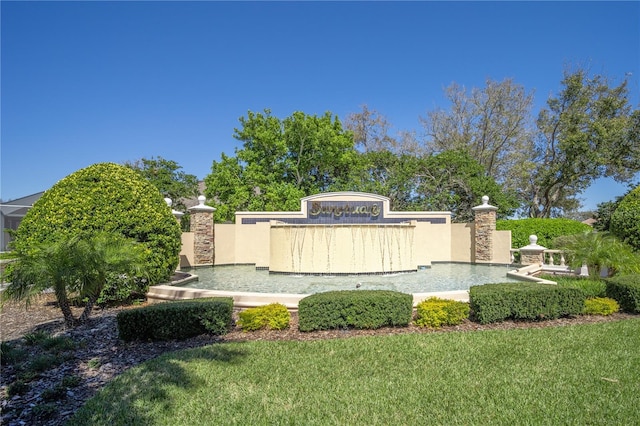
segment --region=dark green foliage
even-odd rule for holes
[[[585,305],[584,314],[591,315],[604,315],[602,316],[610,315],[614,313],[619,311],[619,305],[614,299],[608,298],[599,298],[590,298],[585,301]]]
[[[468,318],[470,309],[468,303],[459,301],[442,299],[435,297],[431,297],[421,302],[416,306],[417,314],[415,324],[419,326],[438,328],[444,325],[459,325],[464,319]]]
[[[63,362],[63,358],[49,353],[44,353],[30,360],[30,361],[27,365],[28,370],[35,372],[41,372],[46,371],[55,367],[59,365]]]
[[[554,285],[523,283],[488,284],[481,286],[472,286],[469,291],[470,297],[470,305],[473,319],[483,324],[502,321],[506,319],[525,320],[543,320],[582,314],[586,297],[582,289],[572,288],[564,288]]]
[[[8,397],[12,397],[18,395],[22,395],[26,393],[29,389],[29,388],[28,384],[27,384],[21,380],[16,380],[16,381],[10,384],[7,388],[7,395]]]
[[[145,262],[148,267],[148,279],[135,281],[127,291],[145,294],[148,286],[168,279],[176,268],[181,247],[181,229],[157,188],[132,169],[112,163],[100,163],[80,170],[64,178],[43,194],[23,219],[16,233],[14,249],[17,254],[26,254],[39,244],[58,241],[76,236],[84,237],[101,232],[114,233],[139,242],[145,248]],[[111,294],[110,286],[123,284],[114,282],[106,284],[105,294]]]
[[[72,375],[63,377],[60,385],[66,388],[71,388],[76,387],[81,384],[82,379],[80,376],[74,375]]]
[[[530,244],[529,239],[530,235],[536,235],[538,238],[537,244],[551,249],[555,247],[553,241],[556,237],[583,233],[592,230],[590,226],[574,220],[559,218],[554,219],[534,218],[529,219],[509,220],[497,220],[496,227],[497,230],[510,230],[512,235],[511,238],[513,248],[520,248]]]
[[[58,410],[56,403],[52,402],[47,402],[49,403],[39,404],[33,407],[32,411],[34,416],[38,419],[44,420],[52,417]]]
[[[17,363],[23,359],[27,353],[24,349],[16,348],[7,342],[2,342],[0,345],[0,365],[12,365]]]
[[[237,324],[244,331],[253,331],[262,329],[281,330],[288,328],[290,320],[290,314],[285,305],[277,303],[273,303],[268,305],[247,309],[239,313],[239,320]]]
[[[50,388],[44,390],[41,395],[42,399],[46,402],[58,401],[64,399],[66,396],[66,388],[58,384],[57,386]]]
[[[50,336],[49,334],[43,331],[35,331],[37,332],[28,333],[23,336],[23,338],[28,346],[31,346],[38,345],[45,340],[51,337]]]
[[[299,331],[307,331],[344,328],[373,329],[385,326],[407,326],[411,320],[413,299],[412,295],[393,291],[379,290],[355,290],[351,291],[334,291],[315,294],[304,298],[298,303]]]
[[[57,336],[55,337],[48,337],[42,341],[39,344],[43,349],[55,352],[59,352],[71,350],[75,349],[76,346],[74,341],[71,338],[63,336]]]
[[[618,276],[611,278],[606,281],[606,291],[607,297],[614,299],[619,303],[621,309],[626,312],[633,313],[640,313],[640,275],[636,274],[632,275]]]
[[[226,334],[232,323],[233,298],[207,298],[173,302],[161,303],[140,308],[126,310],[118,313],[117,318],[119,337],[125,341],[138,340],[160,340],[183,339],[207,333],[218,335]]]
[[[559,287],[569,287],[582,289],[587,298],[606,297],[606,284],[604,280],[597,278],[592,278],[575,276],[551,275],[541,275],[538,277],[556,282]]]
[[[640,251],[640,186],[638,186],[624,197],[619,203],[617,207],[611,216],[610,229],[613,234],[617,236],[623,241],[632,246],[635,250]]]

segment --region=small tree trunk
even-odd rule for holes
[[[61,294],[58,292],[56,292],[56,297],[60,308],[63,314],[66,328],[72,328],[76,325],[76,321],[74,317],[68,300],[66,294]]]
[[[91,294],[89,296],[84,309],[81,315],[78,320],[78,324],[84,324],[91,314],[93,308],[97,299],[97,295]]]

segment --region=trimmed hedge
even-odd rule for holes
[[[289,327],[290,319],[291,315],[285,305],[278,303],[274,303],[266,305],[247,309],[238,313],[239,317],[237,324],[243,331],[254,331],[262,329],[281,330],[285,329]]]
[[[168,280],[178,264],[181,245],[181,229],[157,188],[132,169],[113,163],[98,163],[75,172],[65,177],[44,193],[22,220],[16,232],[13,248],[17,254],[26,253],[42,243],[56,241],[73,236],[85,236],[100,232],[114,233],[139,242],[145,249],[145,259],[149,276],[142,280],[136,280],[134,285],[127,287],[128,283],[118,281],[116,277],[111,277],[104,289],[99,303],[126,300],[130,294],[146,294],[149,285]]]
[[[438,328],[444,325],[457,325],[463,322],[464,319],[468,318],[470,310],[468,303],[459,301],[442,299],[435,297],[431,297],[417,304],[416,309],[417,313],[416,317],[415,324],[422,327],[427,327]]]
[[[631,313],[640,313],[640,275],[634,274],[635,275],[616,276],[606,280],[606,292],[607,296],[617,301],[623,311]]]
[[[385,326],[408,326],[411,320],[413,311],[413,295],[387,290],[349,290],[347,291],[334,291],[314,294],[301,299],[298,305],[299,331],[307,331],[346,328],[351,327],[361,329],[373,329]]]
[[[590,226],[577,221],[563,218],[554,218],[550,219],[542,218],[527,218],[529,219],[509,220],[498,220],[496,223],[496,230],[511,230],[512,248],[520,248],[530,244],[529,238],[531,234],[538,237],[537,244],[549,248],[554,248],[554,239],[560,236],[579,234],[593,230]]]
[[[162,340],[183,339],[207,333],[218,335],[226,334],[233,323],[232,315],[233,311],[233,299],[229,297],[207,298],[162,303],[150,305],[141,308],[125,310],[118,313],[117,318],[119,337],[124,341],[139,340]]]
[[[565,316],[579,315],[583,312],[586,295],[580,288],[565,288],[552,285],[523,282],[519,283],[488,284],[480,286],[472,286],[469,290],[472,319],[483,324],[502,321],[507,319],[524,320],[540,320],[553,319]]]
[[[619,203],[611,216],[610,227],[611,232],[622,240],[630,245],[636,250],[640,251],[640,185],[627,194]]]

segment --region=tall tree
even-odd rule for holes
[[[195,175],[185,173],[177,162],[159,156],[156,158],[144,158],[130,162],[125,162],[125,166],[135,170],[157,187],[163,196],[172,199],[173,203],[173,207],[179,210],[185,210],[184,199],[199,196],[198,180]]]
[[[439,154],[424,157],[418,164],[416,175],[417,183],[414,193],[416,194],[414,207],[421,210],[450,211],[454,214],[454,222],[473,222],[473,214],[472,207],[480,204],[482,196],[486,195],[490,197],[491,203],[499,208],[498,216],[502,218],[507,217],[513,213],[518,204],[514,194],[504,190],[493,178],[483,175],[483,166],[465,151],[446,151]]]
[[[509,190],[514,190],[520,186],[531,160],[530,155],[533,148],[532,129],[530,115],[534,95],[509,79],[498,82],[488,79],[484,88],[480,89],[474,88],[469,92],[463,87],[453,83],[444,90],[451,105],[450,110],[435,110],[420,119],[426,134],[425,146],[428,152],[438,153],[450,150],[464,151],[478,161],[483,167],[483,174],[492,178]]]
[[[590,76],[584,68],[573,71],[565,71],[561,92],[547,101],[547,107],[538,115],[535,160],[536,167],[532,168],[528,184],[524,189],[529,200],[527,212],[530,217],[551,217],[580,206],[576,196],[588,187],[594,180],[603,176],[611,176],[620,181],[628,180],[640,170],[640,113],[632,110],[628,100],[627,81],[612,87],[605,76],[600,75]]]
[[[302,112],[296,112],[282,120],[272,115],[268,109],[261,113],[248,112],[247,116],[240,118],[241,127],[234,130],[234,137],[243,143],[242,148],[236,149],[234,158],[223,154],[221,161],[213,161],[212,172],[205,179],[207,196],[217,208],[217,217],[221,220],[233,220],[235,211],[247,210],[252,211],[298,210],[299,199],[307,195],[338,188],[348,180],[350,166],[358,160],[351,132],[344,130],[339,120],[328,112],[321,116],[309,115]]]

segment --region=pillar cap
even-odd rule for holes
[[[203,194],[198,197],[199,204],[188,209],[189,211],[198,212],[210,212],[212,213],[217,210],[213,207],[205,205],[206,198]]]
[[[486,195],[482,197],[482,204],[478,206],[473,207],[472,210],[475,211],[493,211],[498,210],[498,208],[489,204],[489,197]]]
[[[545,247],[541,246],[537,244],[538,237],[535,235],[531,235],[530,234],[529,239],[530,244],[526,246],[521,248],[520,250],[538,251],[542,251],[548,249]]]

